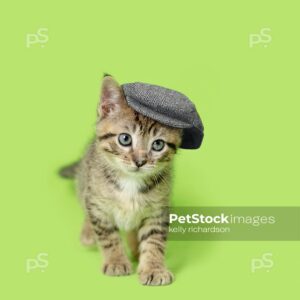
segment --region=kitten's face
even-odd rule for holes
[[[127,173],[138,176],[144,176],[154,173],[168,165],[171,161],[181,141],[181,130],[163,125],[155,121],[133,111],[127,104],[121,89],[111,77],[105,77],[102,89],[102,97],[100,111],[101,117],[97,125],[97,138],[98,148],[106,158],[109,163]]]

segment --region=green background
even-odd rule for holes
[[[79,157],[93,133],[102,72],[112,73],[121,83],[139,81],[162,85],[184,92],[195,102],[205,125],[205,136],[203,147],[196,151],[181,150],[176,160],[172,204],[179,206],[264,206],[299,206],[299,128],[299,66],[299,1],[128,1],[27,1],[1,3],[1,87],[0,91],[1,165],[1,289],[2,299],[102,299],[118,299],[123,296],[146,299],[185,299],[192,297],[207,299],[281,299],[287,296],[294,299],[299,297],[299,242],[168,242],[167,264],[177,277],[175,283],[169,287],[151,288],[139,285],[137,275],[120,278],[105,277],[99,272],[101,257],[97,251],[84,249],[79,242],[79,233],[83,217],[71,182],[61,180],[55,173],[59,167]],[[49,40],[44,48],[37,44],[26,48],[26,35],[37,32],[38,28],[48,28]],[[48,253],[49,266],[42,272],[39,268],[26,273],[26,259],[35,258],[38,253]],[[260,44],[249,48],[249,34],[258,34],[262,28],[271,28],[272,41],[268,44]],[[272,252],[274,265],[271,269],[261,269],[251,273],[251,260]]]

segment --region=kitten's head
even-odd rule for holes
[[[172,128],[157,122],[136,112],[127,105],[122,89],[118,84],[111,76],[104,77],[102,85],[101,98],[98,108],[97,137],[97,148],[106,159],[108,163],[126,173],[138,176],[146,176],[154,173],[164,168],[169,165],[181,142],[182,129]]]

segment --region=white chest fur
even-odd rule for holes
[[[137,196],[139,193],[140,188],[144,186],[145,185],[144,181],[139,178],[131,177],[125,177],[127,178],[122,178],[119,180],[119,184],[122,196],[123,196],[131,198]]]
[[[117,205],[113,208],[113,213],[115,221],[118,227],[125,230],[129,230],[134,228],[138,226],[145,213],[145,203],[144,198],[139,191],[144,184],[144,182],[138,178],[132,177],[121,179],[119,182],[120,190],[118,193]]]

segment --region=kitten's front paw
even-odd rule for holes
[[[161,268],[142,270],[139,273],[139,279],[141,283],[141,284],[146,285],[152,286],[167,285],[172,283],[174,279],[174,277],[172,273],[162,266]]]
[[[131,265],[129,261],[125,261],[123,262],[108,262],[104,264],[103,268],[103,272],[105,275],[112,276],[124,276],[129,275],[133,272],[132,271]]]

